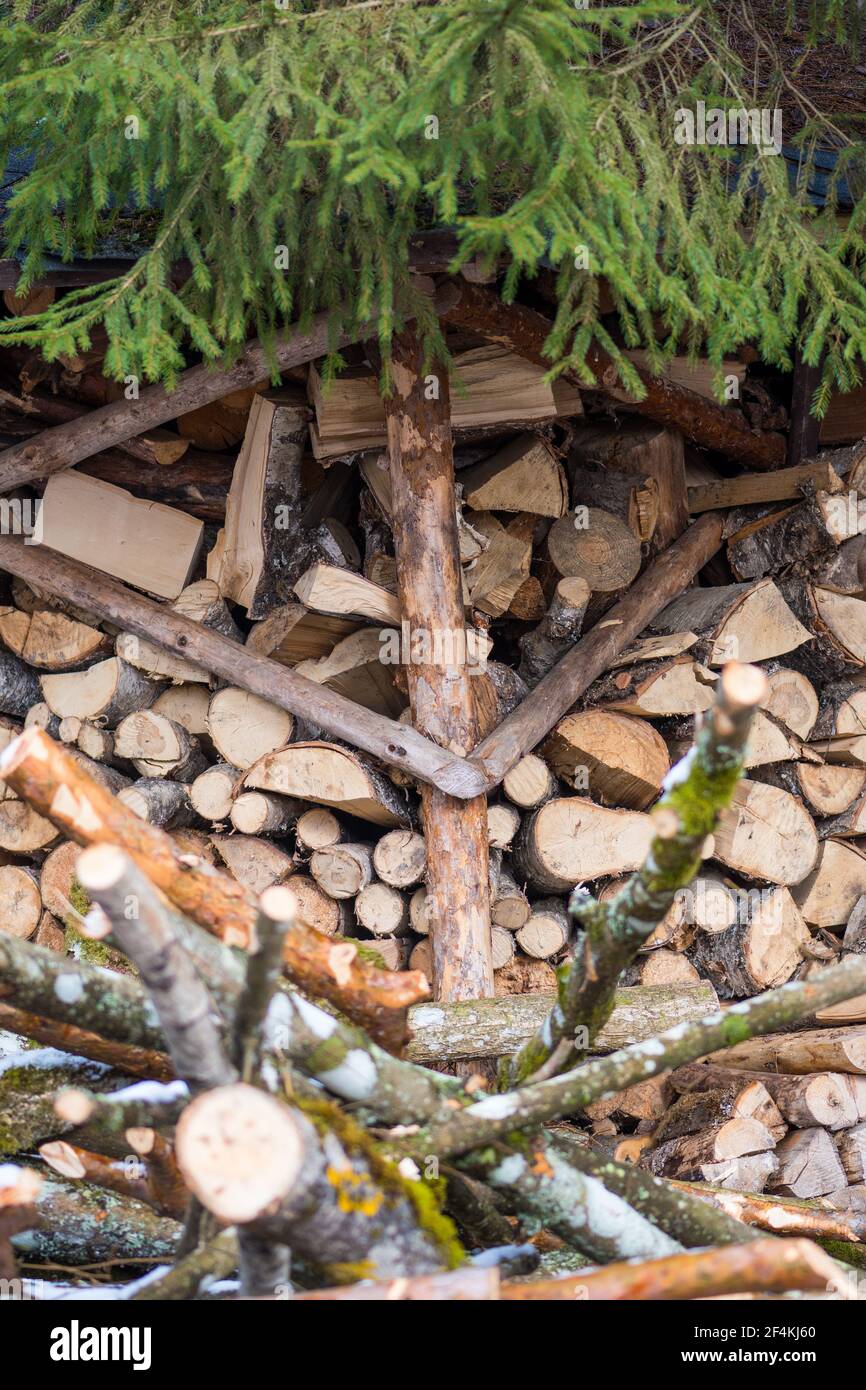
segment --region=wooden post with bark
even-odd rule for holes
[[[385,400],[393,503],[392,518],[400,603],[411,633],[426,633],[433,660],[406,668],[414,728],[452,751],[468,754],[479,737],[471,675],[466,663],[463,609],[447,372],[441,364],[435,364],[433,377],[425,376],[422,345],[413,330],[407,329],[393,338],[393,393]],[[427,883],[433,950],[434,995],[445,1000],[488,996],[493,993],[488,870],[487,809],[484,795],[462,802],[428,785],[422,790],[422,810],[427,850]],[[428,398],[431,379],[438,386],[433,399]]]

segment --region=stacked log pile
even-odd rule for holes
[[[866,1194],[866,610],[866,450],[855,444],[783,468],[777,415],[714,405],[705,380],[663,385],[638,411],[597,362],[598,392],[545,383],[532,311],[506,317],[495,348],[484,342],[485,289],[464,285],[439,304],[463,386],[437,414],[454,438],[457,629],[406,620],[406,552],[422,528],[394,484],[395,408],[380,401],[373,362],[359,346],[332,392],[314,365],[284,357],[281,387],[270,387],[255,356],[221,396],[182,387],[183,414],[153,403],[121,433],[124,404],[91,359],[45,373],[28,357],[3,354],[1,482],[20,487],[7,506],[37,517],[37,536],[0,536],[0,776],[0,1040],[35,1039],[46,1051],[0,1059],[0,1154],[42,1153],[42,1186],[9,1204],[40,1212],[39,1260],[75,1265],[68,1213],[79,1212],[89,1262],[121,1260],[142,1242],[153,1257],[197,1251],[178,1288],[239,1265],[247,1292],[288,1284],[287,1250],[323,1283],[349,1281],[348,1270],[436,1278],[450,1257],[340,1119],[318,1113],[310,1078],[340,1101],[367,1101],[366,1081],[341,1076],[345,1055],[370,1057],[377,1092],[364,1123],[421,1134],[389,1141],[404,1177],[433,1153],[449,1168],[449,1211],[474,1242],[482,1211],[503,1246],[521,1220],[603,1264],[626,1251],[554,1217],[537,1176],[545,1164],[581,1191],[609,1165],[625,1203],[633,1163],[668,1195],[687,1189],[704,1219],[859,1243]],[[442,907],[449,853],[482,921],[488,894],[493,998],[450,1002]],[[389,1208],[378,1246],[367,1247],[352,1223],[316,1226],[335,1164],[362,1202]],[[480,1151],[513,1112],[537,1139],[535,1178],[504,1173]],[[663,1263],[685,1245],[715,1245],[719,1224],[692,1241],[653,1212],[637,1251]],[[276,1035],[262,1024],[272,996],[291,1001],[280,970],[310,998],[329,1001],[351,1024],[293,1002]],[[787,1286],[770,1254],[766,1287],[827,1287],[828,1267],[803,1251]],[[542,1112],[509,1098],[608,1066]],[[797,1002],[750,1029],[751,999],[788,983]],[[444,679],[434,719],[416,667],[460,671],[460,694]],[[214,1134],[235,1146],[238,1116],[251,1136],[233,1188]],[[721,671],[753,669],[749,694],[713,705]],[[701,738],[713,776],[732,748],[724,791],[691,778]],[[75,430],[71,448],[29,439],[46,424]],[[462,845],[453,804],[473,805],[475,843]],[[273,1149],[291,1157],[290,1171],[256,1173],[255,1159]],[[660,887],[659,855],[687,838],[688,848]],[[660,1065],[638,1049],[672,1028]],[[500,1086],[470,1127],[471,1095]],[[108,1215],[100,1245],[89,1213],[103,1201]],[[170,988],[153,961],[175,950]],[[720,1292],[746,1277],[722,1262]],[[336,1029],[339,1058],[314,1061]],[[721,1003],[721,1021],[681,1046]],[[689,786],[701,805],[695,816],[677,790]],[[245,972],[231,948],[254,949]],[[822,984],[841,965],[846,987]]]

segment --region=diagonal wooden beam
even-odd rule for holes
[[[0,536],[0,567],[36,586],[146,639],[303,718],[319,724],[324,730],[456,797],[472,798],[484,790],[484,775],[467,760],[429,740],[410,727],[380,715],[215,632],[189,620],[168,607],[135,592],[110,577],[40,546],[27,545],[20,537]]]

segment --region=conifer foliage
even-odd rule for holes
[[[170,381],[193,355],[223,359],[254,333],[271,340],[286,325],[330,308],[344,327],[375,323],[385,359],[396,316],[415,302],[409,280],[408,239],[416,228],[453,225],[459,234],[458,260],[503,258],[507,298],[544,263],[558,270],[558,312],[549,344],[552,365],[579,364],[593,336],[615,355],[626,383],[640,394],[640,383],[599,319],[599,276],[608,280],[630,346],[647,346],[657,367],[683,337],[716,361],[747,340],[784,369],[798,339],[811,363],[825,360],[821,407],[832,385],[853,387],[866,352],[866,181],[850,180],[860,199],[849,219],[836,216],[837,179],[863,168],[863,132],[814,116],[798,136],[808,154],[795,180],[786,161],[745,144],[735,149],[677,143],[675,112],[703,100],[723,106],[766,106],[791,77],[770,67],[760,94],[729,40],[734,25],[749,23],[748,6],[656,0],[618,6],[559,0],[260,0],[152,0],[140,6],[121,0],[17,0],[0,8],[0,159],[14,158],[20,175],[6,209],[3,253],[22,259],[22,291],[37,277],[47,251],[66,257],[141,245],[135,264],[115,279],[63,295],[39,318],[3,321],[2,339],[38,345],[50,358],[84,346],[97,323],[109,332],[108,374]],[[779,28],[804,11],[814,33],[857,42],[847,0],[777,0]],[[818,140],[841,151],[823,209],[809,203],[809,149]],[[420,309],[432,347],[437,330]]]

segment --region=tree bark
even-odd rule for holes
[[[400,601],[410,632],[426,633],[432,653],[438,636],[450,646],[465,630],[456,510],[448,376],[443,364],[435,364],[436,399],[427,399],[422,344],[411,328],[393,337],[393,393],[385,400],[393,507],[392,519]],[[434,787],[422,789],[422,810],[427,851],[427,885],[433,949],[433,985],[436,998],[450,1000],[490,996],[494,992],[491,952],[486,797],[461,802]],[[441,746],[468,755],[479,734],[472,680],[464,653],[405,667],[414,726]]]

